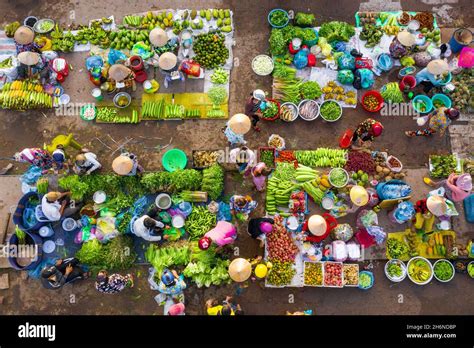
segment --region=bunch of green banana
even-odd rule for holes
[[[5,26],[4,29],[6,36],[11,38],[12,36],[13,38],[15,31],[22,25],[17,21],[10,23]]]

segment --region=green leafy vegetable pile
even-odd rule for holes
[[[314,26],[315,18],[316,17],[312,14],[308,14],[300,12],[298,12],[295,16],[294,20],[295,24],[301,27],[305,27]]]
[[[108,270],[122,270],[130,268],[135,261],[136,255],[133,250],[133,241],[131,237],[122,235],[119,235],[106,244],[102,244],[96,239],[91,240],[84,243],[81,248],[76,254],[81,263],[88,265],[95,273],[103,269]]]
[[[284,33],[281,29],[273,28],[271,32],[269,40],[270,48],[271,55],[282,55],[286,53],[288,48],[286,39]]]
[[[188,242],[179,241],[170,243],[165,246],[159,247],[153,244],[149,246],[145,254],[146,259],[150,262],[157,272],[155,273],[161,276],[163,269],[172,266],[183,266],[189,263],[190,259],[191,250]]]
[[[278,106],[275,102],[269,101],[266,103],[266,107],[262,112],[262,117],[267,118],[272,118],[277,114],[279,110]]]
[[[318,83],[314,81],[305,81],[307,82],[303,82],[300,86],[300,91],[302,99],[311,99],[313,100],[319,98],[322,94],[321,88],[320,87]]]
[[[228,268],[230,261],[219,258],[216,254],[216,248],[212,246],[206,250],[200,250],[196,243],[191,243],[191,251],[190,262],[183,271],[184,276],[192,279],[196,283],[199,288],[203,286],[208,287],[211,285],[219,285],[230,282],[230,278],[228,272]]]
[[[140,183],[150,192],[153,193],[165,191],[165,192],[172,193],[178,192],[184,190],[195,191],[200,189],[202,178],[201,172],[193,169],[187,169],[183,170],[179,170],[172,172],[157,172],[144,174]]]
[[[408,245],[405,243],[393,238],[389,238],[387,241],[387,255],[391,257],[391,258],[398,259],[404,258],[408,255],[409,249]]]
[[[227,99],[227,92],[225,88],[223,87],[218,86],[214,86],[209,89],[207,93],[209,98],[213,104],[214,105],[221,105],[225,103]]]
[[[320,113],[322,118],[330,121],[335,120],[340,117],[342,109],[340,105],[337,102],[333,101],[325,101],[321,106]]]
[[[430,174],[434,178],[444,178],[448,177],[451,173],[456,172],[457,164],[457,158],[453,155],[430,155],[430,162],[433,168]]]
[[[202,181],[201,190],[207,192],[210,199],[215,200],[220,197],[224,189],[224,170],[219,164],[215,164],[203,170],[203,176]]]
[[[355,35],[355,30],[353,26],[345,22],[336,21],[327,22],[322,24],[319,32],[319,36],[326,38],[329,43],[336,41],[343,41],[347,42],[351,37]]]

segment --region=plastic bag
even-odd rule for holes
[[[13,81],[17,78],[18,74],[18,69],[16,68],[20,65],[17,58],[15,57],[11,57],[11,62],[12,62],[10,67],[5,67],[0,69],[0,78],[5,77],[6,81],[4,82],[9,82]]]
[[[28,185],[34,185],[37,181],[42,175],[42,170],[40,167],[34,166],[30,166],[24,174],[20,177],[20,181],[27,184]]]
[[[340,240],[332,242],[332,255],[335,261],[340,262],[344,262],[348,258],[348,254],[345,242]]]
[[[115,227],[115,217],[109,216],[105,216],[107,217],[101,217],[97,219],[96,231],[95,235],[101,242],[105,242],[115,237],[119,234]]]
[[[355,68],[355,57],[348,53],[346,53],[342,55],[337,59],[338,69],[340,70],[344,70],[348,69],[349,70],[354,70]]]
[[[371,70],[367,69],[363,68],[365,69],[357,69],[355,72],[355,76],[353,84],[353,87],[357,89],[367,89],[371,87],[374,83],[375,82],[374,78],[374,74]]]
[[[464,47],[461,51],[459,56],[458,65],[460,67],[467,68],[469,69],[474,67],[474,48],[470,47]]]
[[[152,48],[143,42],[139,42],[134,45],[133,46],[131,51],[133,56],[134,55],[138,55],[144,60],[148,59],[154,55],[154,52],[150,49]]]
[[[349,85],[353,83],[354,79],[354,75],[352,71],[347,69],[343,70],[340,70],[338,73],[337,77],[337,81],[343,84]]]
[[[372,210],[362,209],[358,214],[357,218],[356,225],[359,229],[366,228],[370,226],[378,225],[378,218],[376,213]]]
[[[302,50],[298,51],[294,57],[293,63],[297,69],[301,69],[307,66],[308,62],[308,50],[306,49],[300,49]]]
[[[351,261],[354,261],[360,259],[361,255],[360,245],[357,244],[357,243],[350,241],[352,242],[347,243],[346,246],[348,256],[347,259]]]
[[[86,69],[89,71],[96,69],[102,69],[102,68],[104,65],[103,58],[97,55],[94,55],[89,57],[86,60]]]
[[[155,268],[154,267],[150,267],[149,269],[149,273],[148,282],[150,285],[151,290],[159,290],[159,284],[157,283],[156,282],[154,277],[156,272]]]
[[[232,216],[230,210],[230,205],[226,203],[222,202],[219,202],[219,211],[217,215],[217,220],[220,221],[232,221]]]
[[[111,65],[113,65],[119,62],[121,63],[127,60],[127,56],[125,54],[118,50],[112,49],[110,49],[108,56],[108,63]]]
[[[349,241],[352,237],[353,235],[353,231],[352,227],[348,224],[346,223],[342,223],[344,224],[338,224],[331,232],[331,237],[335,240],[340,240],[345,242]]]
[[[185,74],[190,76],[199,77],[201,73],[201,69],[200,65],[196,62],[192,60],[184,60],[181,65],[181,69]]]
[[[368,226],[366,229],[367,233],[371,236],[375,238],[376,244],[380,245],[384,243],[385,240],[387,235],[384,231],[382,227],[378,226]]]

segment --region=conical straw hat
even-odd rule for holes
[[[166,32],[161,28],[155,28],[150,32],[149,36],[149,40],[153,46],[161,47],[165,45],[168,41],[168,36]]]
[[[29,28],[25,26],[21,26],[15,31],[14,36],[14,40],[19,44],[24,45],[32,43],[34,39],[34,32]]]
[[[170,52],[165,52],[159,57],[159,61],[158,64],[161,69],[165,70],[169,70],[175,67],[177,63],[177,56],[174,54]]]
[[[39,62],[40,58],[40,55],[38,54],[39,53],[26,51],[27,52],[22,52],[19,54],[18,55],[18,59],[20,63],[30,66],[35,65]]]
[[[131,74],[131,70],[123,65],[121,64],[113,64],[109,69],[108,73],[110,78],[118,82],[120,82],[124,80]]]
[[[233,260],[229,266],[228,271],[229,274],[232,280],[236,282],[243,282],[247,280],[250,276],[252,272],[252,268],[250,262],[245,259],[241,258],[238,258]]]
[[[248,116],[244,114],[236,114],[230,119],[228,124],[230,128],[234,133],[239,134],[246,134],[251,128],[251,122]]]
[[[133,160],[126,156],[119,156],[114,159],[114,160],[112,164],[112,168],[116,174],[120,175],[126,175],[130,173],[133,167]]]

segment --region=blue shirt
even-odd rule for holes
[[[443,83],[443,78],[437,79],[436,79],[435,75],[431,74],[426,67],[419,72],[416,75],[416,83],[418,84],[423,81],[427,81],[431,82],[434,86],[438,86]]]
[[[182,278],[183,277],[181,277],[176,280],[174,285],[170,286],[166,286],[162,281],[160,281],[158,290],[162,293],[168,295],[177,295],[181,293],[186,288],[186,284]]]

